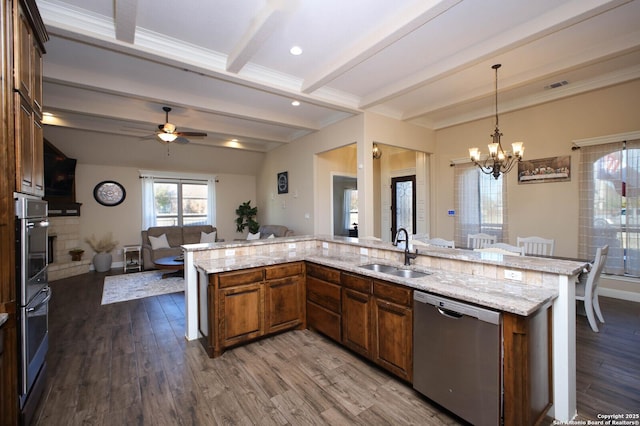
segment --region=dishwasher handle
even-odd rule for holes
[[[438,307],[436,307],[437,310],[441,315],[451,319],[456,319],[456,320],[461,318],[465,316],[464,315],[460,313],[446,309]]]
[[[493,310],[482,307],[461,302],[457,300],[446,298],[432,294],[418,291],[414,291],[414,302],[426,305],[432,305],[439,309],[437,310],[445,316],[462,318],[464,316],[468,316],[489,323],[497,325],[501,324],[501,313]],[[450,314],[446,316],[442,311]]]

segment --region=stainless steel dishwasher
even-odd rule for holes
[[[414,370],[413,387],[420,393],[474,425],[497,425],[501,424],[502,368],[501,337],[501,313],[418,291],[414,291],[414,344],[413,348]]]

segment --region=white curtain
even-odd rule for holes
[[[580,147],[580,165],[579,188],[580,193],[579,224],[579,240],[578,255],[584,258],[593,258],[598,247],[609,245],[609,253],[604,271],[610,274],[640,276],[639,208],[640,186],[639,178],[640,168],[640,141],[619,142]]]
[[[141,176],[142,188],[142,229],[148,229],[149,227],[156,226],[156,222],[155,201],[153,183],[154,185],[154,178],[150,176]]]
[[[207,193],[208,199],[208,223],[216,227],[216,211],[215,188],[215,184],[217,180],[214,175],[207,180],[208,184],[208,189]]]
[[[501,176],[496,180],[493,176],[482,173],[473,163],[455,164],[454,173],[454,192],[455,226],[454,235],[456,247],[467,247],[467,234],[484,233],[496,236],[499,243],[508,241],[506,189],[505,175]]]

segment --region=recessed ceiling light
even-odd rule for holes
[[[231,142],[238,142],[238,139],[232,139]]]
[[[291,102],[291,105],[294,106],[300,106],[301,103],[297,100],[295,100]]]
[[[49,117],[53,117],[53,114],[49,112],[43,112],[43,115]]]
[[[302,53],[302,48],[298,46],[294,46],[290,49],[290,53],[295,56],[301,55]]]

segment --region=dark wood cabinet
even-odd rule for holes
[[[200,309],[206,309],[206,315],[199,314],[200,321],[207,321],[206,333],[204,327],[200,326],[200,330],[204,335],[202,342],[211,357],[219,356],[227,348],[250,342],[261,337],[283,331],[306,326],[304,303],[305,298],[304,285],[304,262],[294,262],[288,264],[212,274],[208,276],[207,290],[199,293],[199,298],[206,298],[207,303],[199,303]]]
[[[44,145],[41,121],[42,113],[42,55],[43,51],[40,47],[42,43],[36,35],[37,24],[30,20],[33,16],[31,11],[20,0],[14,3],[14,87],[16,95],[14,103],[15,131],[16,191],[39,196],[44,196]]]
[[[306,286],[307,290],[307,327],[322,333],[372,361],[402,379],[411,381],[413,372],[413,327],[412,292],[410,288],[307,262]]]
[[[43,138],[40,120],[42,109],[42,56],[45,52],[44,43],[48,40],[48,36],[34,0],[1,0],[0,5],[0,52],[2,56],[0,63],[2,77],[0,81],[0,168],[3,172],[3,177],[0,181],[0,312],[9,314],[9,318],[3,327],[4,339],[4,352],[0,366],[0,425],[15,425],[19,424],[18,383],[18,344],[16,316],[15,265],[15,230],[14,191],[22,192],[22,171],[27,171],[29,186],[25,187],[24,192],[36,195],[44,195],[42,144],[26,144]],[[29,124],[17,126],[20,122]]]
[[[373,361],[399,377],[409,381],[413,380],[413,324],[412,289],[375,280],[374,285],[373,322],[374,338]]]
[[[311,263],[307,263],[306,270],[306,305],[307,327],[323,334],[338,342],[342,342],[342,321],[341,316],[342,302],[340,280],[340,271],[330,268]]]
[[[42,126],[26,100],[16,93],[16,113],[15,117],[16,121],[15,125],[16,135],[16,183],[18,192],[26,193],[39,196],[44,196],[44,154],[43,135]]]
[[[246,284],[232,287],[220,289],[218,294],[219,302],[219,321],[218,325],[219,339],[219,343],[222,348],[233,346],[259,337],[264,334],[264,288],[261,281],[256,283]]]
[[[265,268],[265,297],[266,333],[270,334],[303,326],[305,317],[304,312],[304,277],[303,272],[304,268],[302,263],[296,263],[287,265]]]
[[[372,342],[373,335],[372,324],[372,279],[347,273],[342,273],[341,277],[342,291],[342,344],[368,358],[372,358],[372,351],[373,347]]]

